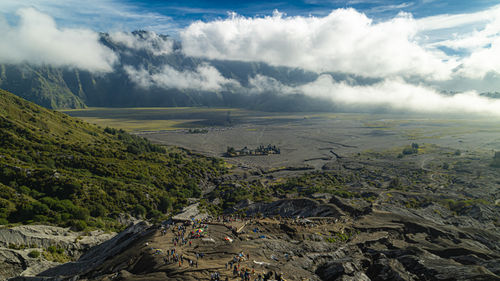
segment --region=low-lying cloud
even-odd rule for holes
[[[206,91],[218,91],[230,88],[239,87],[240,84],[237,81],[223,77],[215,67],[206,64],[202,64],[194,71],[187,70],[179,71],[167,65],[165,65],[158,70],[146,70],[144,67],[140,68],[135,68],[132,66],[123,66],[130,79],[138,85],[144,88],[156,87],[169,89],[173,88],[178,89],[186,89]]]
[[[123,32],[115,32],[110,34],[111,40],[115,42],[123,45],[130,49],[137,50],[142,50],[147,51],[157,56],[170,54],[173,50],[173,40],[159,35],[154,32],[148,31],[144,31],[142,32],[133,33]]]
[[[100,43],[98,33],[85,29],[78,29],[58,28],[55,22],[51,17],[32,8],[25,8],[18,10],[19,21],[17,25],[11,25],[4,19],[0,17],[0,33],[2,37],[0,41],[0,63],[9,63],[14,64],[27,62],[28,63],[38,65],[47,65],[69,67],[74,67],[94,72],[109,72],[113,70],[113,65],[118,59],[114,52]]]
[[[273,93],[284,94],[296,94],[301,93],[300,89],[296,88],[286,85],[282,84],[281,82],[274,78],[258,74],[253,77],[249,77],[248,81],[248,87],[243,90],[251,94]]]
[[[286,85],[271,77],[259,75],[249,78],[248,88],[239,88],[239,92],[251,94],[273,93],[284,95],[293,95],[300,94],[329,101],[338,107],[348,110],[382,109],[386,111],[421,113],[452,114],[470,114],[500,117],[500,99],[494,99],[483,96],[474,91],[450,94],[445,94],[431,87],[421,84],[417,85],[408,83],[398,78],[383,80],[379,82],[366,85],[358,85],[350,81],[337,81],[328,74],[322,74],[315,81],[297,86]]]
[[[443,94],[432,88],[422,85],[415,85],[407,83],[400,79],[388,79],[381,82],[366,86],[362,86],[350,85],[345,82],[336,82],[328,75],[322,75],[316,81],[299,87],[300,91],[309,96],[328,99],[340,105],[351,107],[378,107],[387,108],[399,111],[404,111],[428,113],[454,113],[459,114],[468,113],[482,115],[489,115],[500,116],[500,100],[484,97],[472,91],[450,95]]]

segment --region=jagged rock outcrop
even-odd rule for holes
[[[87,250],[91,247],[101,243],[111,238],[114,234],[101,231],[93,231],[86,235],[81,232],[75,232],[71,231],[67,228],[43,225],[24,225],[10,228],[0,228],[0,247],[8,248],[9,245],[28,246],[32,248],[47,248],[50,246],[57,246],[66,250],[70,256],[77,258],[83,252]]]
[[[154,231],[148,223],[141,221],[132,225],[112,238],[100,244],[93,247],[87,252],[80,257],[77,261],[55,266],[54,264],[49,268],[45,268],[44,272],[37,272],[39,275],[31,274],[28,276],[20,276],[8,279],[12,281],[22,281],[26,280],[33,281],[48,281],[71,280],[78,280],[79,276],[82,275],[87,274],[108,259],[124,251],[132,244],[146,235]]]
[[[76,276],[88,273],[107,259],[117,254],[122,252],[131,244],[155,230],[148,223],[141,221],[129,227],[115,236],[111,239],[101,244],[94,247],[80,257],[78,261],[67,263],[47,270],[39,274],[39,276],[52,276],[69,277]]]
[[[100,231],[94,231],[87,234],[71,231],[67,228],[42,225],[25,225],[8,228],[0,228],[0,280],[11,277],[23,275],[35,275],[54,266],[59,265],[59,263],[48,261],[41,258],[34,258],[27,255],[32,251],[38,251],[40,254],[50,246],[56,246],[63,249],[68,256],[75,259],[79,258],[81,254],[93,247],[113,237],[115,233],[107,233]]]
[[[194,203],[196,204],[193,204],[183,208],[182,212],[172,217],[172,220],[177,221],[182,221],[199,220],[204,219],[208,217],[208,214],[205,212],[201,212],[198,207],[199,207],[199,203]]]

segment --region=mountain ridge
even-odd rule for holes
[[[138,69],[157,70],[167,66],[178,71],[196,71],[197,67],[207,64],[213,67],[224,77],[236,81],[244,87],[248,86],[250,78],[263,75],[286,85],[302,84],[316,79],[318,74],[298,69],[271,66],[261,62],[248,62],[209,60],[184,56],[179,42],[175,41],[164,35],[159,35],[153,43],[149,42],[144,30],[130,33],[138,43],[152,45],[144,48],[132,47],[113,40],[109,33],[100,33],[100,42],[118,54],[121,60],[114,66],[114,71],[109,73],[93,73],[75,68],[66,67],[36,66],[26,63],[17,65],[7,64],[0,64],[0,88],[4,89],[47,108],[53,109],[95,107],[194,106],[240,107],[276,111],[300,111],[311,110],[328,111],[333,108],[325,105],[325,101],[321,101],[299,94],[282,95],[271,90],[258,94],[243,93],[239,90],[224,89],[215,91],[199,89],[181,89],[173,87],[161,87],[153,85],[149,87],[142,87],[133,81],[125,70],[124,66],[131,66]],[[172,43],[172,49],[167,53],[154,54],[155,44],[158,40]],[[287,105],[285,106],[277,105],[278,101]],[[298,100],[301,106],[294,105]]]

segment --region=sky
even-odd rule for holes
[[[166,34],[180,42],[184,55],[208,59],[264,62],[271,65],[297,68],[318,73],[319,79],[308,84],[293,87],[260,75],[249,77],[250,87],[243,89],[239,83],[222,75],[212,66],[207,63],[191,71],[178,71],[166,65],[153,72],[142,67],[124,66],[124,70],[139,87],[189,88],[213,91],[230,89],[252,93],[269,89],[286,94],[299,93],[329,99],[348,106],[388,106],[400,110],[470,112],[500,115],[500,103],[477,95],[482,92],[500,91],[500,0],[415,0],[411,1],[389,0],[325,0],[267,1],[93,0],[1,0],[0,5],[0,31],[5,39],[0,42],[0,63],[28,63],[75,67],[95,72],[109,72],[114,70],[120,57],[98,41],[98,32],[109,32],[112,39],[131,48],[150,50],[154,55],[164,55],[173,51],[171,41],[163,42],[157,34]],[[343,73],[378,80],[370,85],[359,85],[354,81],[336,81],[330,73]],[[139,41],[128,32],[135,30],[150,31],[146,41]],[[453,97],[442,92],[455,92]]]
[[[326,16],[333,10],[341,8],[353,8],[365,14],[376,21],[385,20],[393,17],[402,12],[411,13],[414,18],[419,18],[447,14],[461,14],[478,12],[499,4],[498,0],[373,0],[317,0],[273,1],[223,1],[215,0],[211,1],[161,0],[89,0],[85,1],[71,0],[1,0],[0,5],[0,13],[12,21],[16,20],[14,14],[21,7],[33,7],[41,12],[51,15],[62,27],[86,27],[96,31],[106,32],[115,30],[128,31],[143,29],[176,36],[179,30],[198,20],[209,21],[227,17],[228,13],[234,12],[245,17],[254,17],[268,15],[277,10],[289,16]]]

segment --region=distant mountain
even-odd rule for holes
[[[500,97],[500,92],[484,92],[486,93],[482,93],[479,95],[486,97],[495,99],[499,99]]]
[[[70,117],[64,114],[43,108],[0,89],[0,224],[38,222],[82,229],[87,226],[111,229],[119,226],[117,219],[127,213],[137,217],[160,218],[167,212],[178,209],[186,202],[186,198],[202,196],[199,187],[200,180],[207,184],[225,170],[220,160],[194,155],[181,149],[161,147],[150,143],[146,139],[128,134],[122,131],[109,128],[101,128]]]
[[[331,110],[333,105],[298,94],[281,95],[272,89],[253,94],[240,90],[249,87],[249,80],[259,75],[274,79],[284,85],[296,85],[310,82],[317,78],[319,74],[285,67],[276,67],[258,62],[249,62],[205,60],[186,56],[182,53],[180,44],[165,36],[159,36],[154,43],[159,44],[166,42],[172,43],[172,50],[164,54],[156,52],[150,48],[142,48],[115,40],[110,34],[102,33],[100,39],[102,43],[118,54],[120,58],[113,71],[105,74],[66,68],[58,68],[47,66],[35,66],[27,64],[17,65],[0,65],[0,87],[26,99],[48,108],[56,109],[63,108],[80,108],[88,106],[103,107],[179,106],[216,106],[239,107],[276,111]],[[223,77],[239,83],[242,88],[214,90],[184,89],[157,86],[141,87],[131,79],[126,67],[151,71],[158,70],[165,66],[178,71],[192,71],[205,64],[214,67]],[[151,43],[146,31],[132,32],[135,44]]]

